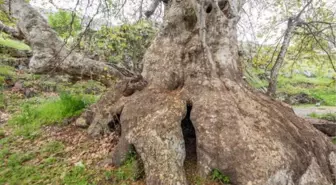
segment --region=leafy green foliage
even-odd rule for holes
[[[48,15],[48,22],[51,27],[63,38],[67,38],[71,36],[73,37],[77,35],[81,29],[81,23],[79,18],[75,13],[67,11],[61,10],[58,11],[58,12],[51,14]]]
[[[230,183],[230,179],[229,177],[222,174],[218,169],[214,169],[211,174],[211,179],[215,181],[221,182],[225,184],[226,184]]]
[[[40,104],[36,105],[25,104],[20,112],[15,115],[10,121],[9,119],[9,124],[13,125],[17,127],[17,134],[28,137],[34,137],[38,135],[38,128],[44,125],[48,125],[61,122],[65,119],[75,116],[79,115],[86,106],[93,102],[93,99],[86,99],[82,96],[76,96],[68,94],[62,93],[59,99],[45,101]]]
[[[120,26],[109,28],[111,27],[103,27],[97,32],[93,35],[91,40],[84,44],[87,50],[92,53],[96,52],[97,55],[101,57],[102,60],[108,61],[114,63],[118,63],[122,61],[132,61],[135,63],[139,63],[143,56],[145,51],[149,46],[153,38],[156,31],[151,23],[145,21],[141,21],[134,24],[125,24]]]

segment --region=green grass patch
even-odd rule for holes
[[[0,65],[0,75],[3,76],[11,76],[15,75],[15,69],[13,67],[4,65]]]
[[[309,78],[303,75],[296,75],[289,78],[283,76],[279,76],[278,81],[278,83],[279,85],[284,84],[289,84],[296,85],[303,84],[320,85],[324,86],[329,85],[333,83],[333,79],[321,77],[313,78]]]
[[[19,50],[31,50],[31,48],[29,46],[22,42],[10,39],[8,39],[0,38],[0,44],[1,46],[13,48]]]
[[[77,116],[83,111],[85,107],[94,102],[93,98],[89,99],[82,96],[78,96],[62,93],[59,98],[52,100],[47,100],[36,105],[32,105],[27,103],[23,105],[22,109],[16,114],[13,117],[8,123],[16,128],[16,134],[21,135],[27,137],[33,137],[38,136],[39,128],[44,125],[57,124],[62,123],[63,120],[72,117]]]
[[[330,113],[322,114],[312,113],[307,116],[314,118],[321,119],[322,119],[330,121],[336,121],[336,113]]]
[[[332,79],[326,78],[309,78],[299,75],[298,75],[291,78],[279,77],[278,88],[278,89],[277,93],[285,93],[289,95],[293,95],[297,94],[304,93],[320,101],[321,101],[321,105],[334,106],[336,105],[336,92],[335,83]]]
[[[56,184],[79,185],[91,185],[100,184],[99,181],[104,180],[103,171],[91,169],[83,167],[74,166],[66,161],[65,155],[59,155],[65,152],[65,147],[63,143],[55,140],[48,142],[39,147],[34,144],[29,140],[21,139],[13,135],[8,135],[7,137],[0,139],[0,184],[16,185],[18,184],[22,185],[39,184]]]

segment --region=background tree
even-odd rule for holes
[[[48,24],[63,38],[73,37],[77,35],[81,30],[82,29],[80,20],[76,14],[72,12],[63,10],[59,10],[58,12],[50,14],[48,17]]]
[[[270,16],[266,18],[268,24],[264,24],[260,25],[261,28],[255,34],[257,38],[255,38],[256,42],[259,40],[260,45],[255,47],[256,54],[252,58],[254,63],[264,68],[266,73],[270,72],[264,76],[269,81],[267,93],[272,96],[275,96],[276,89],[279,73],[286,62],[288,63],[295,58],[295,62],[297,63],[305,57],[309,56],[313,58],[312,56],[319,57],[319,61],[325,61],[332,67],[335,62],[331,54],[332,52],[332,43],[330,40],[334,28],[333,23],[335,19],[332,2],[320,1],[275,1],[273,2],[264,2],[258,7],[262,7],[263,11],[270,11],[277,12],[277,14],[267,14]],[[315,38],[313,34],[308,34],[310,25],[314,23]],[[294,49],[288,55],[287,51],[291,47]],[[328,32],[330,36],[323,39],[322,35],[328,35]],[[313,44],[312,47],[308,47],[309,42]],[[326,59],[321,52],[328,57]],[[297,42],[294,45],[293,40]],[[320,54],[315,53],[320,51]],[[295,48],[291,46],[297,46]],[[280,32],[279,30],[284,30]]]

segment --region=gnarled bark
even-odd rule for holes
[[[10,13],[13,17],[17,18],[18,22],[17,25],[20,32],[33,50],[33,56],[30,60],[29,66],[32,72],[37,73],[58,73],[56,72],[66,73],[73,76],[97,80],[107,85],[111,85],[113,79],[118,78],[133,77],[134,74],[125,69],[124,69],[112,64],[108,64],[90,59],[83,55],[70,50],[66,47],[64,42],[62,42],[55,31],[50,27],[45,19],[24,0],[6,0],[2,7]]]
[[[121,164],[127,151],[127,146],[133,145],[143,162],[146,175],[146,184],[151,185],[188,185],[184,162],[190,152],[185,151],[190,148],[195,147],[196,156],[195,160],[200,176],[208,176],[212,170],[217,169],[230,178],[233,184],[242,185],[258,185],[262,184],[271,185],[331,185],[335,183],[334,177],[336,170],[336,150],[327,137],[295,115],[291,109],[263,95],[254,93],[244,86],[237,64],[238,59],[237,38],[236,34],[237,14],[242,2],[237,0],[223,1],[201,0],[171,0],[166,4],[165,21],[163,27],[144,57],[144,70],[142,74],[144,79],[131,81],[109,95],[104,96],[97,105],[109,104],[102,110],[100,115],[107,117],[106,122],[116,120],[113,116],[117,115],[121,128],[121,141],[112,156],[112,163],[117,165]],[[189,134],[196,136],[196,146],[187,146],[191,143],[184,140],[189,138],[181,124],[188,114],[195,133]]]
[[[159,185],[188,184],[185,174],[184,162],[187,157],[190,142],[185,141],[184,132],[180,122],[185,118],[187,111],[187,106],[192,106],[190,120],[195,129],[196,143],[196,161],[199,174],[204,177],[208,175],[215,169],[230,177],[232,184],[245,185],[275,184],[284,185],[292,184],[303,185],[315,184],[320,185],[332,185],[335,181],[335,148],[328,138],[302,119],[297,117],[292,109],[264,95],[255,93],[245,87],[241,79],[240,71],[237,66],[238,56],[236,31],[237,13],[231,9],[236,9],[237,1],[229,1],[229,7],[219,7],[215,1],[211,1],[211,8],[202,1],[188,0],[184,1],[170,1],[168,8],[165,13],[165,21],[164,26],[144,56],[144,70],[142,74],[148,83],[146,88],[125,98],[120,120],[122,130],[121,137],[129,144],[133,145],[144,163],[147,185]]]

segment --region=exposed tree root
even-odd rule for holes
[[[333,176],[335,172],[335,148],[326,136],[319,132],[310,124],[305,123],[303,119],[297,117],[291,109],[263,95],[256,95],[233,81],[227,80],[223,82],[209,79],[201,83],[188,83],[181,89],[173,91],[164,92],[152,89],[145,89],[130,96],[125,101],[120,120],[122,133],[119,143],[112,156],[110,162],[117,166],[122,164],[130,145],[134,145],[135,149],[143,161],[145,170],[147,185],[154,185],[163,184],[167,185],[180,184],[187,184],[185,173],[189,167],[195,168],[195,165],[186,166],[185,160],[196,160],[199,175],[206,177],[212,170],[217,169],[230,178],[233,184],[288,184],[307,185],[311,184],[324,185],[331,185],[334,181]],[[196,145],[192,147],[193,142],[189,142],[194,131],[196,141]],[[183,122],[189,124],[189,128],[184,127]],[[196,148],[196,152],[192,153],[192,148]],[[191,131],[190,123],[195,130]],[[190,120],[186,120],[190,114]]]
[[[116,131],[120,134],[120,117],[125,101],[126,97],[132,95],[135,91],[142,90],[148,83],[140,76],[136,76],[136,77],[124,80],[118,82],[104,94],[98,102],[90,107],[90,108],[81,115],[81,117],[76,120],[76,125],[81,125],[85,127],[89,127],[88,130],[89,134],[94,137],[98,137],[105,134],[110,132],[111,130]]]

